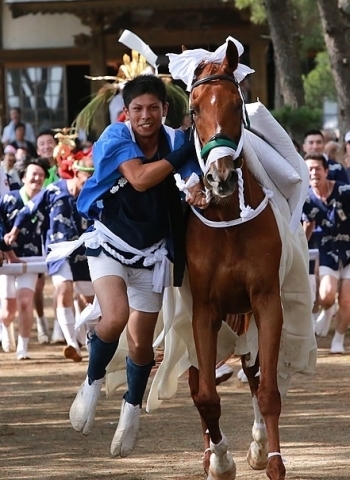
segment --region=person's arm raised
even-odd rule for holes
[[[139,158],[132,159],[122,163],[119,167],[119,171],[134,188],[136,191],[144,191],[158,184],[170,174],[180,168],[195,152],[194,143],[187,141],[177,149],[170,153],[163,159],[149,163],[143,164]]]

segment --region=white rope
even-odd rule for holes
[[[188,199],[190,195],[189,188],[191,188],[199,184],[200,180],[199,176],[195,173],[193,172],[186,182],[182,179],[180,174],[176,173],[174,176],[176,183],[176,185],[180,191],[185,193],[186,195],[186,200]]]
[[[193,213],[206,225],[210,227],[217,228],[226,228],[238,225],[250,220],[251,220],[260,214],[266,207],[269,201],[269,198],[271,198],[267,192],[264,198],[257,208],[254,211],[252,208],[252,214],[248,217],[241,217],[233,220],[227,221],[213,221],[206,218],[200,213],[196,209],[195,207],[191,206]]]
[[[153,292],[162,292],[164,287],[170,286],[170,261],[167,256],[167,252],[164,239],[156,244],[144,250],[139,250],[131,246],[119,237],[113,233],[99,221],[95,219],[94,226],[94,230],[82,234],[77,240],[66,242],[62,242],[48,245],[51,250],[46,259],[47,262],[54,261],[68,256],[80,246],[84,244],[87,248],[96,249],[100,246],[104,248],[123,264],[131,265],[143,257],[143,266],[154,266],[153,275]],[[116,248],[134,255],[131,259],[126,259],[107,245],[107,241]]]

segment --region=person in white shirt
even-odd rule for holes
[[[9,125],[5,126],[2,134],[1,141],[4,147],[10,143],[16,140],[15,131],[15,126],[21,122],[21,111],[22,110],[18,107],[10,109],[10,120]],[[34,144],[35,144],[36,140],[33,128],[31,124],[27,122],[23,122],[25,125],[25,140]]]

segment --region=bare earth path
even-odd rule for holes
[[[87,355],[82,363],[76,364],[63,359],[61,346],[41,346],[37,344],[34,331],[30,350],[32,361],[17,362],[12,354],[0,353],[1,370],[0,385],[0,479],[52,479],[63,480],[86,479],[155,480],[202,480],[201,452],[202,448],[199,419],[189,395],[186,376],[181,378],[177,398],[163,403],[158,411],[152,414],[142,413],[140,439],[132,456],[125,459],[110,458],[109,449],[116,425],[122,394],[122,390],[109,399],[103,395],[98,406],[96,424],[90,436],[84,437],[71,429],[68,419],[68,411],[86,371]],[[282,452],[286,460],[287,480],[350,480],[350,396],[349,367],[350,355],[332,356],[328,354],[331,334],[326,338],[319,340],[319,356],[316,374],[312,377],[296,376],[284,405],[280,425]],[[219,387],[222,400],[222,427],[227,436],[237,464],[237,480],[266,479],[264,472],[254,472],[246,465],[245,456],[251,440],[252,411],[248,387],[233,378]],[[232,359],[231,364],[237,373],[239,365]],[[350,341],[347,337],[347,345],[350,352]]]

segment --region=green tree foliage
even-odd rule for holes
[[[262,24],[266,22],[266,14],[263,2],[263,0],[234,0],[235,5],[237,9],[241,10],[245,9],[250,8],[251,14],[251,21],[256,24]]]
[[[287,105],[279,109],[271,112],[278,122],[281,124],[291,137],[299,142],[301,142],[306,131],[313,129],[320,129],[322,126],[322,108],[311,108],[307,105],[297,109],[293,109]]]
[[[316,66],[312,71],[303,78],[305,94],[306,104],[312,108],[321,108],[325,99],[336,100],[336,91],[330,65],[328,54],[325,51],[317,53],[316,58]]]

